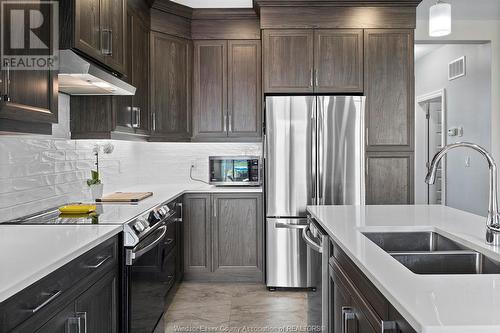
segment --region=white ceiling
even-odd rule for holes
[[[171,0],[177,3],[194,8],[253,8],[252,0]]]
[[[415,61],[416,61],[428,54],[438,49],[444,45],[442,44],[415,44],[414,50],[415,54]]]
[[[452,19],[473,20],[489,20],[500,19],[500,0],[443,0],[443,1],[452,5]],[[423,0],[417,9],[417,19],[422,20],[427,20],[428,18],[430,5],[431,6],[436,3],[436,0]]]

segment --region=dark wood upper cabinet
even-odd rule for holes
[[[314,35],[315,40],[314,45],[315,66],[314,78],[315,76],[314,89],[317,92],[334,93],[363,92],[363,29],[332,29],[330,30],[315,30]]]
[[[72,138],[79,139],[110,139],[145,140],[149,134],[150,124],[149,83],[149,22],[149,12],[146,7],[140,8],[128,6],[127,11],[127,26],[125,35],[127,39],[125,45],[129,51],[126,55],[123,79],[137,88],[134,96],[71,96],[71,126]]]
[[[227,136],[228,125],[227,112],[227,41],[223,40],[203,40],[194,42],[193,90],[193,108],[194,112],[193,117],[193,137],[198,139],[203,138],[223,137]]]
[[[126,0],[69,0],[60,2],[60,45],[62,49],[71,48],[105,65],[114,72],[121,74],[125,73],[126,51]]]
[[[308,93],[312,92],[325,93],[363,93],[363,29],[336,29],[272,30],[264,30],[263,36],[264,44],[264,92],[269,93]]]
[[[58,122],[58,71],[54,70],[11,67],[7,61],[9,58],[7,53],[2,59],[4,63],[0,72],[0,131],[45,134],[52,134],[52,123]],[[45,25],[37,31],[45,43],[50,39],[51,27],[53,20],[51,13],[47,13],[44,8],[39,8],[44,14]],[[18,55],[32,56],[37,60],[41,52],[36,49],[24,49],[19,51]],[[10,30],[5,30],[4,34],[6,38],[5,43],[10,43]],[[9,19],[9,11],[5,10],[4,19]],[[9,25],[22,24],[22,22],[9,22]],[[14,4],[5,3],[6,7]]]
[[[296,29],[292,30],[263,30],[263,52],[264,74],[264,92],[269,93],[305,93],[314,91],[313,73],[314,69],[313,47],[314,41],[314,34],[313,30],[305,30]]]
[[[248,138],[253,137],[260,138],[262,134],[261,105],[262,96],[261,87],[261,44],[260,40],[244,40],[238,41],[232,40],[228,42],[228,136],[233,137],[244,137]]]
[[[365,57],[365,76],[364,80],[366,103],[367,151],[380,150],[413,151],[414,106],[414,80],[413,59],[414,55],[413,48],[414,41],[413,30],[401,29],[371,29],[365,31],[364,41]]]
[[[194,46],[193,119],[193,139],[202,141],[213,140],[237,141],[248,140],[253,141],[258,140],[262,137],[261,102],[262,98],[261,85],[261,48],[259,40],[203,40],[194,42]]]
[[[191,76],[192,44],[189,40],[154,31],[151,34],[151,69],[150,74],[151,88],[152,122],[151,140],[176,141],[186,141],[190,139],[191,133]]]

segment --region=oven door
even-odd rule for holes
[[[127,262],[132,264],[127,266],[128,289],[128,333],[150,333],[154,331],[157,325],[161,325],[160,320],[165,310],[166,304],[166,296],[175,279],[175,264],[176,258],[166,253],[170,247],[169,229],[175,228],[175,223],[168,223],[161,226],[132,249],[126,249]]]

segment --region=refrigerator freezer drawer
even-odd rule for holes
[[[267,240],[266,238],[267,257],[266,282],[268,287],[287,288],[307,288],[316,287],[315,283],[316,279],[311,269],[312,259],[317,255],[314,251],[307,247],[302,238],[302,231],[308,224],[307,219],[283,219],[267,218],[266,222]]]

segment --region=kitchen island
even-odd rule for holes
[[[488,245],[485,241],[485,218],[444,206],[433,206],[418,205],[414,206],[310,206],[307,211],[323,228],[331,238],[334,251],[336,247],[342,252],[383,296],[397,312],[402,315],[415,331],[428,333],[445,332],[455,333],[464,332],[487,333],[500,332],[500,275],[493,274],[441,275],[423,275],[415,274],[374,243],[364,236],[363,232],[389,232],[434,231],[473,250],[480,252],[494,260],[500,261],[500,248]]]

